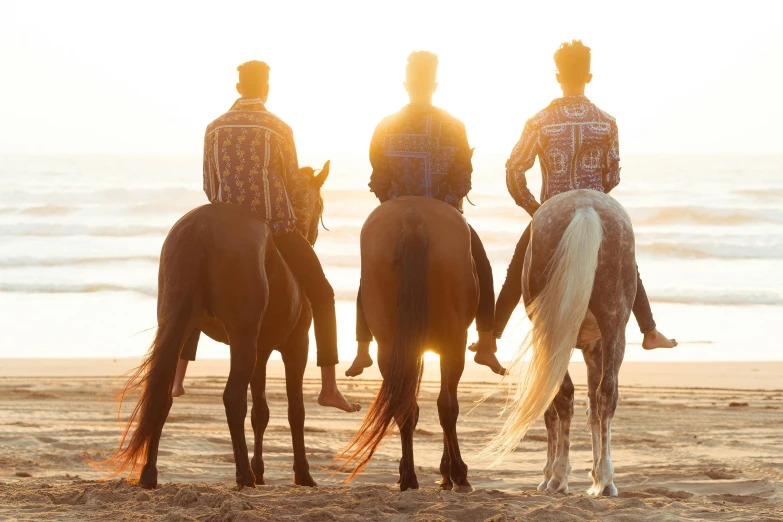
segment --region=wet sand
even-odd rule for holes
[[[186,396],[176,400],[161,440],[159,488],[149,493],[116,480],[99,483],[102,473],[87,467],[82,457],[105,458],[119,441],[116,405],[111,398],[124,381],[116,377],[136,361],[86,360],[49,361],[0,360],[0,520],[126,521],[385,520],[496,522],[511,520],[783,520],[783,363],[626,363],[622,369],[619,407],[613,425],[612,452],[620,498],[596,499],[585,497],[591,456],[589,436],[584,421],[585,399],[584,364],[571,365],[577,389],[572,438],[570,495],[558,495],[536,492],[546,454],[544,423],[538,422],[513,454],[495,467],[475,456],[498,427],[496,419],[503,400],[500,392],[468,414],[474,399],[494,389],[495,377],[469,362],[460,390],[462,412],[458,425],[461,447],[475,493],[461,495],[436,489],[442,441],[437,414],[437,363],[428,362],[420,398],[421,415],[414,441],[415,459],[421,490],[400,493],[395,486],[400,448],[396,436],[381,447],[366,472],[347,488],[340,486],[345,475],[322,470],[355,431],[362,417],[317,407],[317,368],[311,363],[305,384],[307,416],[305,434],[311,470],[320,487],[313,489],[292,486],[292,462],[282,364],[270,361],[267,391],[271,417],[264,444],[267,486],[239,492],[233,491],[233,457],[221,399],[228,361],[196,361],[188,375]],[[346,395],[368,406],[378,385],[376,370],[359,379],[341,381]],[[247,436],[252,434],[248,416]]]

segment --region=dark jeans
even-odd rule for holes
[[[334,292],[324,273],[320,262],[312,247],[300,232],[295,231],[275,236],[274,241],[278,250],[310,301],[312,307],[314,327],[317,350],[317,363],[319,367],[336,365],[338,360],[337,333]]]
[[[495,322],[494,284],[491,266],[482,242],[473,228],[469,226],[471,234],[471,250],[476,269],[479,285],[479,300],[476,318],[476,328],[478,332],[492,332]],[[363,309],[360,286],[357,298],[356,338],[358,342],[371,342],[373,337],[367,324]]]
[[[522,296],[522,278],[525,255],[530,239],[531,229],[529,224],[517,245],[508,268],[506,278],[497,300],[495,316],[495,337],[500,338],[514,310]],[[652,331],[656,326],[652,313],[648,298],[637,269],[637,291],[633,307],[633,312],[642,334]]]
[[[275,236],[274,243],[287,265],[306,294],[312,306],[317,348],[317,366],[330,366],[338,364],[337,335],[334,292],[324,273],[319,260],[312,247],[298,230]],[[196,359],[196,350],[200,333],[196,330],[187,341],[181,352],[180,358],[191,361]]]

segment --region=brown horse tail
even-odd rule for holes
[[[127,421],[118,447],[114,455],[102,462],[89,462],[93,466],[111,471],[111,478],[127,471],[129,481],[136,482],[147,459],[151,440],[160,434],[172,403],[172,386],[181,349],[193,326],[195,307],[198,300],[198,291],[205,261],[205,254],[202,238],[203,227],[197,222],[181,222],[174,227],[165,241],[161,255],[158,296],[158,326],[155,337],[140,366],[130,372],[130,376],[122,391],[118,395],[118,418],[124,397],[142,387],[141,395]]]
[[[414,421],[417,414],[417,400],[423,368],[423,356],[427,341],[429,322],[427,267],[427,255],[428,241],[421,214],[414,206],[405,212],[403,228],[397,243],[394,260],[400,271],[400,275],[397,299],[397,317],[393,348],[386,365],[380,390],[376,398],[370,407],[358,432],[335,460],[343,460],[339,469],[344,470],[355,464],[354,469],[346,481],[348,483],[365,468],[385,436],[392,431],[392,423],[395,419],[399,425]]]

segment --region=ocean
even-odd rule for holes
[[[201,157],[50,157],[0,157],[0,358],[34,358],[131,357],[145,353],[154,329],[158,256],[167,231],[185,212],[203,203]],[[626,361],[740,361],[783,360],[777,327],[783,325],[783,157],[736,157],[624,156],[621,185],[612,193],[628,210],[636,229],[638,262],[660,331],[681,341],[678,349],[643,352],[634,319],[629,323]],[[354,302],[359,276],[359,234],[363,221],[377,203],[365,186],[371,170],[365,156],[303,157],[300,163],[316,167],[331,158],[331,175],[326,184],[324,222],[330,231],[321,231],[316,248],[336,293],[341,361],[349,362],[354,354]],[[465,215],[483,239],[492,263],[498,292],[515,244],[530,218],[514,204],[504,186],[504,157],[476,155],[472,199],[476,206],[467,205]],[[499,345],[499,358],[508,360],[529,329],[520,305]],[[228,358],[228,348],[202,337],[198,356],[206,358]],[[540,185],[537,166],[528,174],[535,193]]]

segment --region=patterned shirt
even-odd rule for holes
[[[558,194],[576,189],[591,189],[607,193],[620,182],[618,129],[614,118],[589,101],[584,95],[556,99],[546,108],[527,121],[520,139],[514,148],[506,166],[506,180],[509,191],[517,204],[532,214],[538,206],[533,195],[528,188],[525,175],[538,156],[543,179],[541,195],[541,203]]]
[[[234,204],[248,209],[270,225],[273,234],[277,235],[298,229],[306,235],[307,223],[297,223],[297,216],[305,216],[309,207],[308,180],[300,175],[292,130],[278,117],[267,111],[261,99],[238,99],[229,111],[208,125],[206,131],[204,145],[203,188],[210,201]]]
[[[461,211],[463,199],[471,189],[472,155],[463,123],[443,110],[431,105],[419,104],[409,104],[397,113],[387,117],[376,128],[370,147],[370,159],[373,169],[369,186],[371,190],[382,202],[401,196],[425,196],[442,200]]]

